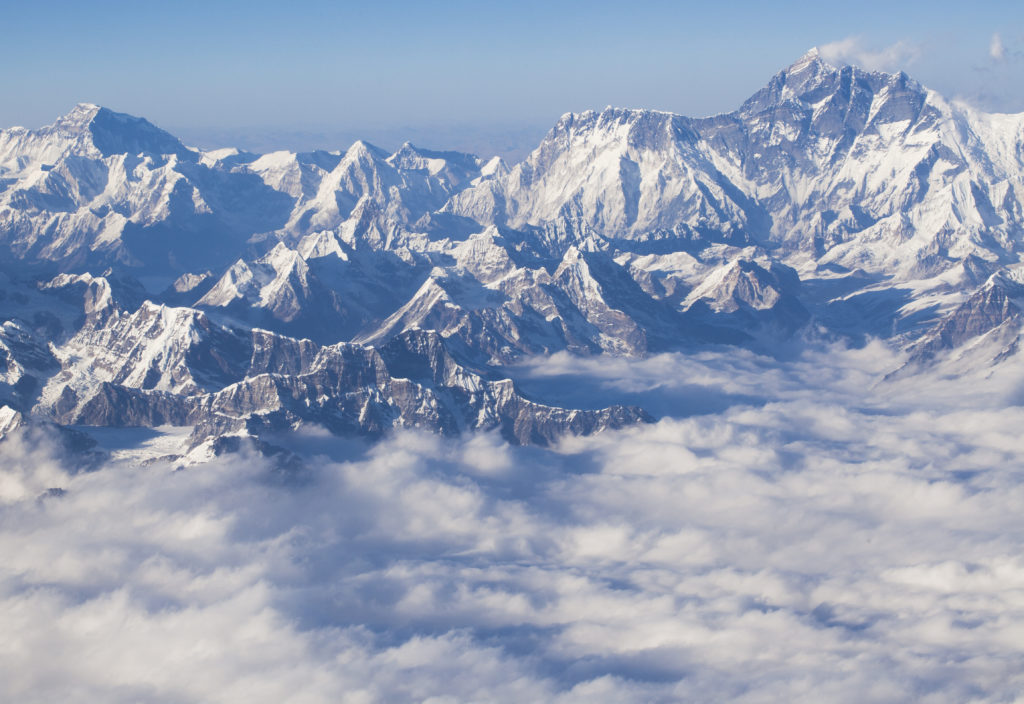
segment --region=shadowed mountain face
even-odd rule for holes
[[[194,426],[194,445],[226,435],[263,434],[315,422],[337,433],[375,436],[395,427],[425,427],[444,433],[493,428],[515,442],[536,443],[651,419],[640,409],[620,406],[576,412],[530,401],[506,377],[521,360],[554,353],[636,356],[733,344],[768,354],[794,354],[810,338],[883,339],[910,352],[901,375],[927,364],[1006,364],[1015,359],[1022,323],[1020,251],[1024,240],[1024,115],[987,115],[946,101],[908,77],[828,65],[813,50],[781,72],[733,113],[698,119],[651,111],[612,108],[564,116],[521,164],[405,145],[391,155],[363,141],[337,152],[251,154],[232,149],[197,152],[145,120],[82,104],[47,128],[0,130],[0,243],[6,253],[0,296],[0,401],[23,418],[39,417],[62,424]]]

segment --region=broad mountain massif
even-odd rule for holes
[[[633,357],[736,346],[765,355],[792,355],[812,341],[881,339],[906,354],[889,376],[1017,363],[1024,315],[1024,115],[989,115],[947,100],[906,76],[829,65],[812,49],[733,112],[699,119],[656,111],[612,108],[564,115],[521,164],[405,145],[392,155],[362,141],[341,152],[251,154],[233,149],[199,152],[143,119],[84,103],[46,128],[0,130],[0,433],[35,424],[56,425],[70,444],[83,443],[80,426],[187,426],[193,429],[181,454],[197,459],[219,451],[239,437],[265,438],[312,423],[341,435],[375,437],[396,428],[419,427],[446,434],[494,429],[512,443],[535,444],[654,420],[643,408],[619,405],[574,410],[529,397],[514,380],[518,363],[555,352]]]

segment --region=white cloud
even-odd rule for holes
[[[914,63],[920,55],[920,49],[916,44],[903,40],[879,49],[865,46],[863,39],[857,36],[851,36],[819,47],[819,53],[824,60],[837,65],[852,64],[870,71],[896,71],[903,70]]]
[[[57,488],[64,484],[68,476],[62,465],[56,439],[45,435],[45,431],[33,428],[20,433],[13,434],[4,444],[2,454],[4,458],[3,470],[0,474],[0,505],[36,497],[50,489]]]
[[[493,701],[1010,702],[1024,693],[1024,479],[1021,475],[1023,409],[994,392],[1014,376],[934,383],[867,384],[900,361],[880,346],[832,349],[781,365],[750,355],[666,355],[640,362],[560,359],[531,367],[535,378],[555,387],[590,377],[588,388],[677,406],[679,413],[651,425],[564,443],[554,451],[512,448],[485,434],[456,441],[403,432],[346,461],[316,457],[301,481],[282,482],[265,460],[245,454],[186,469],[116,464],[85,474],[15,469],[25,490],[0,507],[0,698],[16,701],[87,699],[98,701]],[[31,442],[2,442],[0,454],[4,474],[36,455]],[[36,489],[59,479],[67,494],[37,501]]]
[[[1005,60],[1006,56],[1006,51],[1003,42],[999,33],[997,32],[992,35],[989,47],[989,55],[994,61],[1001,62]]]

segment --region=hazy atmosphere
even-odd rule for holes
[[[0,124],[36,127],[48,123],[80,101],[144,117],[203,148],[237,146],[256,151],[340,149],[361,137],[391,150],[407,139],[423,147],[525,156],[562,113],[614,106],[659,109],[697,117],[733,110],[776,72],[813,46],[826,47],[831,55],[871,69],[904,70],[948,97],[966,99],[989,111],[1024,111],[1024,7],[1007,2],[821,2],[735,3],[727,10],[692,2],[520,2],[513,5],[471,2],[308,2],[297,6],[270,2],[184,2],[156,5],[117,1],[100,4],[59,1],[51,3],[19,3],[4,8],[5,25],[16,28],[0,48],[0,56],[11,69],[0,78],[0,91],[13,98],[0,104]]]

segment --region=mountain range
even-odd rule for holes
[[[312,423],[342,435],[377,437],[393,428],[418,427],[446,434],[494,429],[511,442],[533,444],[654,420],[642,408],[622,406],[572,410],[529,400],[514,382],[518,363],[552,353],[635,356],[735,346],[774,356],[824,338],[859,344],[877,338],[905,352],[901,376],[944,365],[952,370],[1015,363],[1024,322],[1024,115],[987,114],[945,99],[906,76],[831,65],[812,49],[731,113],[702,118],[621,108],[565,114],[521,164],[405,144],[392,155],[363,141],[337,152],[251,154],[234,149],[198,151],[143,119],[84,103],[46,128],[0,130],[0,433],[34,422],[60,426],[191,426],[190,452],[210,452],[239,436],[262,439]]]

